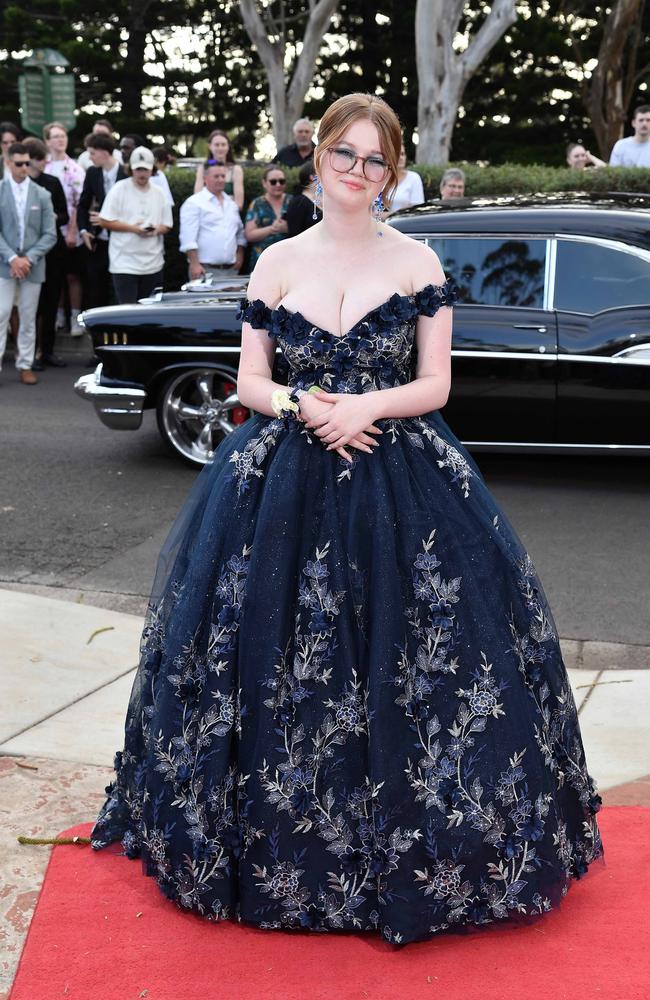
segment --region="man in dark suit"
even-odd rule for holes
[[[45,281],[41,287],[37,317],[37,349],[32,370],[41,371],[47,365],[55,367],[66,367],[66,362],[54,353],[56,333],[56,315],[65,276],[65,242],[60,228],[70,221],[64,189],[57,177],[44,173],[47,156],[47,150],[43,142],[36,138],[30,137],[24,141],[30,160],[28,171],[30,179],[50,193],[56,220],[57,240],[55,245],[47,254],[45,260],[46,268]]]
[[[87,285],[86,294],[88,308],[106,305],[110,302],[112,286],[109,271],[108,247],[109,233],[96,224],[105,197],[112,186],[118,181],[125,179],[127,175],[123,165],[115,163],[113,156],[115,146],[111,137],[104,134],[98,133],[91,136],[88,141],[87,149],[93,165],[87,170],[77,212],[77,219],[80,232],[87,251],[86,256]]]

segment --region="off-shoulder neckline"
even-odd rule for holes
[[[345,340],[352,334],[364,323],[390,303],[396,300],[415,300],[430,289],[446,293],[452,288],[448,279],[443,285],[436,285],[429,283],[422,288],[415,292],[403,294],[395,292],[390,295],[383,301],[369,310],[343,334],[335,334],[308,319],[300,310],[291,310],[282,305],[270,307],[260,299],[250,300],[244,300],[250,305],[260,305],[267,309],[270,315],[278,314],[296,317],[303,321],[310,328],[316,330],[320,333],[335,340]]]

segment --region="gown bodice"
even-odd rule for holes
[[[256,329],[265,329],[270,337],[276,338],[288,370],[288,383],[293,388],[305,388],[316,383],[328,391],[357,393],[407,384],[411,378],[411,359],[418,315],[432,316],[443,306],[453,306],[457,299],[456,288],[448,281],[439,287],[430,283],[416,293],[403,295],[395,293],[384,302],[369,311],[344,334],[336,335],[323,329],[303,316],[301,312],[287,310],[283,305],[272,309],[259,299],[242,301],[239,317]]]

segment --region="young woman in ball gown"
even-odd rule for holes
[[[396,116],[380,98],[356,93],[336,101],[323,116],[315,159],[324,220],[299,236],[267,248],[256,266],[245,303],[238,394],[256,415],[225,439],[199,478],[163,550],[142,642],[141,661],[128,710],[125,745],[93,835],[97,849],[120,839],[128,857],[140,856],[167,896],[211,920],[232,918],[271,929],[376,930],[394,944],[420,940],[446,930],[535,917],[554,907],[603,850],[595,817],[600,801],[586,767],[577,716],[554,625],[531,560],[499,509],[472,461],[440,415],[449,391],[453,292],[433,251],[376,220],[396,183],[401,134]],[[279,347],[289,385],[273,380],[273,361]]]

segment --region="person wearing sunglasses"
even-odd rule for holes
[[[36,317],[42,282],[45,278],[45,256],[58,240],[51,193],[29,180],[30,159],[27,147],[21,143],[13,143],[8,147],[5,165],[5,175],[0,185],[0,368],[5,350],[8,320],[16,300],[19,318],[15,364],[21,383],[32,386],[39,380],[31,370],[34,359],[36,340]]]
[[[265,193],[252,201],[245,216],[245,235],[250,247],[250,270],[253,270],[262,252],[269,246],[288,237],[288,227],[285,215],[292,196],[286,194],[286,178],[282,169],[276,164],[270,164],[264,171],[262,183]]]

